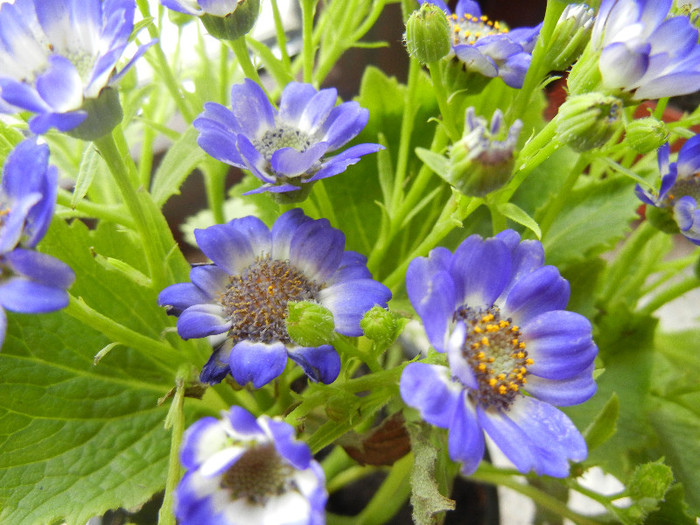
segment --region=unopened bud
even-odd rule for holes
[[[107,87],[102,89],[96,98],[86,99],[79,110],[87,112],[87,118],[78,126],[65,133],[73,137],[87,141],[98,139],[111,132],[122,120],[123,114],[118,92],[114,88]]]
[[[625,142],[638,153],[643,154],[650,152],[657,149],[665,143],[666,143],[669,137],[669,130],[665,123],[653,117],[647,117],[639,119],[633,120],[626,126],[625,132],[626,134]]]
[[[410,56],[416,59],[422,64],[427,64],[435,62],[448,55],[451,49],[451,43],[450,26],[444,11],[434,4],[426,2],[417,10],[412,13],[407,22],[405,36],[406,46]]]
[[[363,318],[360,322],[360,326],[363,331],[365,336],[374,342],[383,349],[389,346],[396,338],[400,329],[400,319],[398,315],[382,307],[376,305],[366,312]]]
[[[320,304],[306,301],[289,302],[287,306],[288,310],[288,315],[285,321],[288,335],[297,344],[304,347],[317,347],[331,342],[335,336],[334,329],[334,321],[332,313]]]
[[[621,119],[623,103],[617,98],[596,93],[589,93],[570,97],[562,104],[556,117],[557,121],[557,135],[559,140],[580,152],[600,147],[609,141],[621,125]]]
[[[258,17],[260,5],[260,0],[238,0],[235,8],[229,13],[224,16],[218,16],[206,13],[201,16],[202,23],[211,35],[221,40],[236,40],[246,35],[253,27]]]
[[[578,59],[589,40],[595,17],[595,10],[585,4],[568,4],[562,13],[554,29],[550,46],[547,52],[547,56],[551,70],[562,71],[566,69]]]

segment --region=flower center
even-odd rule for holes
[[[700,202],[700,173],[696,173],[688,177],[677,179],[672,188],[666,196],[666,205],[672,205],[679,199],[685,196],[689,196],[694,198],[696,202]]]
[[[221,487],[231,491],[232,500],[241,499],[246,499],[252,504],[264,505],[270,497],[281,495],[295,486],[290,479],[294,469],[281,459],[273,444],[265,444],[253,447],[247,451],[221,476]]]
[[[480,18],[469,14],[464,14],[460,19],[456,14],[446,15],[450,24],[453,36],[453,45],[457,45],[461,44],[472,45],[481,38],[486,36],[507,33],[509,29],[497,21],[490,21],[487,16],[483,15]]]
[[[526,384],[527,367],[533,365],[533,360],[529,358],[518,326],[513,324],[511,319],[502,319],[498,308],[494,306],[487,309],[474,309],[470,307],[462,307],[455,313],[455,319],[464,321],[467,328],[467,335],[461,352],[474,373],[478,383],[478,390],[470,391],[470,396],[484,407],[507,410],[515,400],[521,387]]]
[[[288,261],[274,260],[268,255],[259,258],[239,275],[233,276],[219,300],[232,322],[228,335],[235,341],[247,339],[260,342],[269,343],[274,341],[291,342],[286,330],[287,304],[291,301],[316,301],[322,286],[310,280],[298,269],[290,265]]]
[[[300,152],[306,151],[313,143],[312,138],[308,136],[300,130],[281,125],[281,126],[266,131],[260,139],[254,143],[256,149],[269,160],[274,152],[282,148],[289,147],[293,148]]]

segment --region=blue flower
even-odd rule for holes
[[[650,99],[688,94],[697,91],[700,84],[700,46],[698,42],[698,32],[692,25],[688,17],[682,16],[667,18],[673,0],[640,1],[636,0],[603,0],[592,33],[592,44],[601,51],[599,66],[604,87],[611,89],[619,89],[630,93],[635,100]]]
[[[181,451],[181,461],[187,471],[176,489],[176,517],[181,525],[215,524],[220,525],[252,525],[267,524],[322,525],[325,521],[324,509],[327,498],[324,473],[319,464],[313,459],[309,448],[306,444],[295,439],[294,430],[289,424],[263,416],[256,418],[244,409],[234,405],[228,412],[222,411],[222,419],[207,417],[200,420],[187,429]]]
[[[425,422],[449,430],[448,449],[451,458],[463,464],[462,473],[469,474],[475,471],[484,453],[484,430],[520,471],[563,477],[568,476],[569,460],[581,461],[588,455],[585,442],[573,423],[553,405],[565,406],[581,403],[593,395],[596,388],[592,375],[597,348],[592,340],[591,325],[582,315],[564,310],[569,298],[569,285],[554,266],[545,266],[542,244],[536,241],[522,241],[516,232],[507,230],[486,241],[477,235],[470,236],[452,253],[443,247],[432,250],[428,258],[418,257],[411,262],[405,278],[409,299],[422,320],[429,340],[437,351],[446,353],[449,366],[415,363],[407,365],[401,377],[400,390],[405,403],[418,409]]]
[[[675,221],[682,235],[695,244],[700,246],[700,209],[697,205],[700,201],[700,135],[695,135],[684,143],[679,152],[677,162],[669,163],[670,147],[668,143],[658,149],[658,162],[659,170],[662,175],[660,187],[657,194],[648,191],[637,185],[635,189],[637,196],[647,204],[659,208],[671,209]]]
[[[115,76],[115,67],[125,48],[133,28],[135,2],[127,0],[66,0],[62,2],[51,0],[17,0],[13,3],[4,3],[0,8],[0,97],[6,104],[0,104],[0,110],[15,112],[26,110],[37,114],[29,122],[31,131],[38,134],[43,133],[54,127],[61,131],[73,130],[87,118],[87,112],[81,109],[85,100],[96,99],[102,90],[120,77],[147,46],[142,46],[130,63]]]
[[[334,381],[340,370],[339,356],[332,346],[300,347],[294,344],[286,330],[287,303],[291,301],[308,301],[322,305],[333,314],[336,332],[349,336],[362,336],[360,322],[365,312],[377,304],[385,306],[391,295],[387,287],[372,279],[366,267],[366,258],[358,253],[344,250],[345,238],[342,232],[330,226],[326,219],[312,220],[297,208],[280,216],[270,231],[259,218],[251,216],[194,232],[198,246],[215,264],[193,267],[190,276],[192,282],[169,286],[159,294],[159,305],[171,307],[171,313],[179,316],[177,324],[178,333],[185,339],[226,334],[226,339],[215,351],[200,375],[202,382],[219,383],[229,372],[241,386],[251,382],[256,389],[276,378],[284,371],[288,357],[300,365],[312,380],[327,383]]]
[[[206,13],[215,16],[224,17],[234,12],[242,0],[205,0],[201,1],[193,0],[161,0],[161,4],[166,8],[183,13],[199,16]]]
[[[227,164],[249,170],[265,184],[247,193],[258,193],[268,191],[275,193],[294,192],[302,189],[309,190],[312,182],[342,173],[349,165],[355,164],[362,156],[382,149],[381,145],[368,143],[356,145],[331,158],[326,155],[340,148],[352,139],[365,127],[369,116],[368,111],[355,102],[346,102],[336,106],[337,91],[332,88],[317,91],[312,85],[293,82],[286,86],[281,96],[279,112],[273,107],[260,87],[248,78],[243,84],[234,85],[231,90],[232,110],[214,102],[205,104],[205,110],[193,123],[200,133],[197,143],[211,156]]]
[[[453,38],[452,47],[454,55],[463,63],[468,71],[474,71],[489,78],[500,77],[508,85],[515,88],[522,88],[524,78],[531,61],[531,54],[540,30],[541,24],[535,27],[526,27],[510,30],[505,25],[495,21],[491,21],[483,15],[477,2],[470,0],[458,0],[454,14],[442,0],[419,0],[420,4],[428,2],[440,7],[446,14],[451,27]]]
[[[45,144],[39,145],[35,139],[27,139],[18,145],[7,158],[3,170],[0,188],[0,348],[3,344],[7,323],[5,309],[20,313],[47,313],[64,308],[69,303],[66,289],[70,287],[74,279],[74,274],[68,266],[53,257],[31,250],[45,234],[51,220],[56,198],[57,171],[55,167],[48,165],[49,149]]]

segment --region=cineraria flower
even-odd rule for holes
[[[55,126],[60,132],[74,129],[88,117],[83,107],[84,102],[97,98],[105,87],[116,81],[148,46],[142,46],[129,64],[114,76],[116,64],[127,44],[133,25],[135,3],[128,0],[68,0],[61,2],[49,0],[17,0],[13,3],[4,3],[0,8],[0,97],[6,104],[1,109],[17,112],[26,110],[37,114],[28,122],[32,133],[43,133]]]
[[[158,304],[171,306],[171,313],[179,316],[177,324],[178,334],[186,339],[226,333],[226,340],[214,353],[200,375],[202,382],[219,383],[228,372],[241,386],[251,382],[256,389],[278,377],[284,370],[288,357],[301,366],[312,381],[333,382],[341,369],[339,357],[333,346],[301,347],[292,342],[285,325],[288,303],[302,301],[320,304],[333,314],[336,332],[349,336],[362,336],[360,322],[365,312],[375,305],[385,306],[392,294],[385,286],[373,280],[366,266],[366,258],[358,253],[344,250],[345,238],[342,232],[330,226],[326,219],[312,220],[298,208],[280,215],[270,231],[259,218],[249,216],[194,232],[198,246],[215,264],[194,267],[190,275],[192,282],[172,285],[161,292]]]
[[[7,158],[3,170],[0,188],[0,348],[3,344],[7,321],[4,309],[20,313],[46,313],[64,308],[68,303],[67,291],[74,279],[74,274],[68,266],[53,257],[31,250],[45,234],[51,220],[56,198],[57,171],[55,167],[48,165],[49,149],[45,144],[39,145],[35,139],[27,139],[18,145]]]
[[[592,33],[592,42],[596,48],[601,50],[599,68],[604,86],[610,89],[619,89],[630,93],[635,100],[650,99],[688,94],[697,91],[700,84],[700,46],[698,42],[698,32],[686,16],[667,18],[673,0],[638,1],[634,0],[603,0]]]
[[[525,74],[530,64],[532,51],[541,26],[519,28],[512,31],[497,21],[492,21],[482,14],[479,4],[472,0],[458,0],[454,14],[442,0],[418,0],[420,4],[428,2],[440,7],[447,15],[453,36],[452,49],[454,54],[465,66],[468,71],[475,71],[488,78],[499,77],[508,85],[515,88],[522,88]]]
[[[335,107],[338,92],[332,88],[317,91],[312,85],[294,82],[287,85],[281,96],[279,111],[275,110],[260,87],[248,78],[243,84],[234,85],[231,90],[232,110],[213,102],[205,104],[205,110],[193,123],[200,133],[197,143],[211,156],[227,164],[249,170],[263,182],[263,186],[247,193],[257,193],[268,191],[275,193],[300,192],[304,197],[315,181],[342,173],[350,165],[355,164],[362,156],[382,149],[381,145],[368,143],[353,146],[332,158],[325,155],[340,148],[357,135],[365,126],[369,117],[368,111],[355,102],[345,102]]]
[[[511,176],[514,163],[514,153],[523,123],[518,119],[508,129],[503,124],[503,114],[499,108],[494,111],[490,125],[484,118],[476,116],[474,108],[470,106],[466,111],[464,132],[461,140],[453,145],[450,150],[450,165],[448,176],[450,183],[463,193],[470,196],[483,196],[505,184]]]
[[[637,185],[635,189],[637,196],[648,205],[663,209],[670,209],[681,234],[696,245],[700,245],[700,209],[697,205],[700,201],[700,135],[695,135],[684,143],[679,152],[677,162],[669,163],[670,145],[667,143],[658,149],[658,166],[662,175],[660,187],[657,195],[648,191]]]
[[[593,395],[596,388],[592,375],[597,348],[592,340],[591,325],[582,315],[564,310],[569,298],[569,285],[554,266],[543,266],[544,252],[539,241],[522,241],[516,232],[507,230],[486,241],[477,235],[470,236],[452,253],[443,247],[432,250],[428,258],[418,257],[410,263],[406,277],[408,297],[421,319],[430,342],[438,352],[446,352],[449,366],[414,363],[407,365],[399,383],[404,402],[418,410],[425,421],[440,428],[449,428],[448,449],[451,458],[462,463],[462,473],[469,474],[475,471],[484,453],[484,430],[520,471],[562,477],[568,476],[569,460],[582,461],[587,454],[585,441],[571,421],[553,405],[564,406],[582,403]]]
[[[186,430],[181,451],[181,462],[187,471],[176,489],[176,517],[181,525],[217,524],[222,525],[272,524],[279,525],[320,525],[325,522],[324,511],[327,495],[323,470],[312,457],[309,447],[304,443],[295,439],[293,429],[289,424],[263,416],[256,418],[244,409],[234,405],[229,412],[222,411],[222,420],[211,417],[202,418]]]

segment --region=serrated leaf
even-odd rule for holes
[[[161,206],[172,196],[179,193],[179,189],[186,178],[207,155],[198,145],[196,141],[198,131],[191,126],[170,147],[155,172],[151,188],[151,195],[156,205]]]
[[[538,240],[541,239],[542,234],[538,223],[524,210],[512,202],[507,202],[498,206],[498,211],[509,219],[531,230],[536,236]]]

